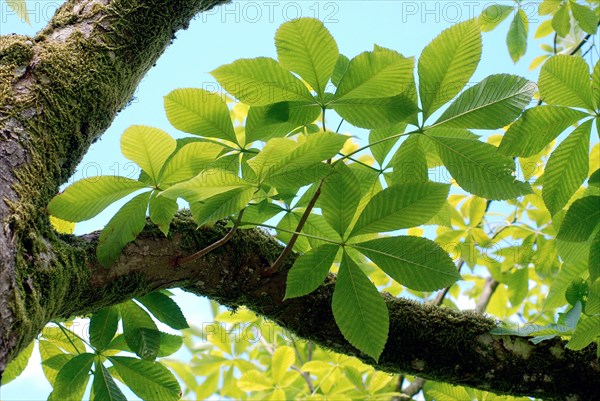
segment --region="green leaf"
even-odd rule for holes
[[[278,346],[273,354],[271,362],[271,374],[274,382],[281,384],[285,374],[287,373],[291,366],[295,361],[296,357],[295,356],[294,349],[288,346]]]
[[[335,164],[333,173],[324,179],[323,181],[319,203],[324,218],[335,230],[342,237],[348,228],[355,214],[361,198],[361,193],[360,188],[357,184],[357,178],[353,172],[342,162]]]
[[[146,126],[134,125],[127,129],[123,134],[121,138],[121,149],[124,156],[139,165],[152,179],[155,184],[158,184],[158,180],[159,174],[164,164],[176,147],[176,141],[169,135],[160,129]]]
[[[350,235],[351,237],[361,234],[384,232],[413,227],[426,223],[442,208],[448,194],[449,185],[429,182],[422,183],[411,183],[391,186],[376,194],[366,206],[357,221]]]
[[[30,23],[29,14],[27,8],[26,0],[5,0],[7,4],[18,16],[22,21],[30,25],[32,25]]]
[[[127,401],[126,397],[119,388],[110,374],[107,368],[103,364],[96,361],[95,367],[94,378],[92,386],[92,390],[94,395],[94,401]]]
[[[203,201],[191,203],[190,207],[194,220],[199,226],[219,220],[240,212],[252,199],[256,189],[251,187],[249,188],[240,188],[221,193],[211,197]]]
[[[319,116],[321,112],[319,105],[309,102],[298,101],[296,102],[281,102],[265,106],[254,106],[249,109],[245,129],[247,144],[258,140],[265,141],[272,138],[285,136],[299,127],[308,125],[315,121]]]
[[[160,185],[169,185],[190,179],[197,175],[211,163],[212,163],[222,154],[224,147],[218,144],[207,142],[200,142],[194,138],[186,138],[189,140],[179,148],[175,152],[167,161],[160,175],[159,182]]]
[[[600,334],[600,316],[591,316],[579,322],[576,329],[566,347],[572,350],[577,351],[581,350],[593,342]]]
[[[183,337],[178,335],[168,334],[169,333],[160,332],[160,349],[159,347],[158,357],[164,357],[169,356],[173,354],[179,350],[183,344]]]
[[[539,80],[539,88],[542,99],[548,104],[583,108],[588,109],[594,109],[594,104],[588,66],[583,58],[566,55],[557,55],[552,57],[544,63],[541,70]]]
[[[562,132],[570,126],[588,115],[587,113],[559,106],[538,106],[525,111],[521,117],[512,124],[503,137],[498,150],[505,155],[527,157],[534,155],[539,152]]]
[[[228,171],[216,168],[212,168],[202,172],[192,179],[176,184],[164,191],[159,195],[171,198],[182,197],[191,203],[196,202],[203,201],[213,196],[229,191],[240,188],[245,188],[252,187],[252,184],[240,178],[235,174]]]
[[[341,53],[338,57],[337,61],[332,74],[331,80],[333,84],[337,87],[347,70],[350,62],[349,58],[342,54]]]
[[[238,143],[232,123],[228,107],[223,99],[218,95],[202,89],[190,88],[181,88],[173,91],[164,97],[164,107],[168,118],[171,124],[176,128],[181,131],[201,136],[219,138]]]
[[[403,133],[406,129],[408,123],[402,122],[393,126],[371,130],[369,134],[369,144],[371,145],[370,150],[373,156],[379,165],[382,166],[388,154],[400,138],[399,136],[393,139],[382,141],[387,138]]]
[[[156,359],[160,345],[160,335],[156,325],[148,313],[133,301],[126,301],[120,305],[120,309],[122,318],[123,330],[123,334],[126,342],[130,349],[134,352],[141,358],[145,360],[152,360]]]
[[[166,237],[168,234],[171,223],[178,209],[178,205],[175,200],[162,196],[158,196],[157,191],[153,191],[149,201],[149,215],[152,222],[156,224]]]
[[[512,20],[507,36],[507,46],[512,59],[516,63],[525,54],[527,47],[528,25],[528,19],[524,10],[520,8]]]
[[[568,3],[570,3],[571,9],[573,16],[578,23],[581,29],[587,33],[591,35],[595,35],[597,31],[598,27],[598,18],[592,9],[588,5],[587,7],[579,4],[576,1],[572,0]]]
[[[119,313],[116,307],[109,306],[99,310],[93,314],[90,320],[89,330],[90,342],[93,347],[98,351],[104,350],[113,338],[117,331],[119,320]]]
[[[402,143],[392,158],[391,164],[393,168],[392,179],[393,184],[416,183],[421,183],[429,181],[426,155],[421,144],[421,138],[416,135],[411,135]]]
[[[535,85],[526,79],[518,76],[506,74],[498,74],[489,76],[479,83],[463,92],[448,108],[436,122],[434,126],[443,125],[447,127],[481,129],[495,129],[500,128],[510,123],[521,114],[530,101],[535,91]]]
[[[575,201],[568,210],[557,235],[557,238],[565,241],[578,242],[587,241],[594,230],[600,222],[600,196],[588,196]]]
[[[160,321],[177,330],[189,328],[189,326],[181,310],[175,301],[168,296],[160,292],[154,292],[144,296],[135,298],[143,305]]]
[[[124,383],[139,397],[146,400],[178,401],[181,395],[181,390],[178,381],[169,370],[158,362],[152,362],[129,357],[117,356],[107,357],[113,364]]]
[[[595,235],[592,241],[589,256],[589,261],[588,265],[589,269],[590,277],[593,282],[600,278],[600,230]]]
[[[303,296],[313,291],[321,285],[326,277],[334,261],[340,247],[334,244],[326,244],[313,249],[297,258],[287,275],[287,279],[285,299]]]
[[[595,96],[594,99],[596,103],[596,108],[600,110],[600,59],[596,64],[593,71],[592,78],[592,92]],[[600,121],[597,117],[596,123],[598,131],[600,137]]]
[[[418,109],[414,101],[404,94],[401,94],[396,96],[384,98],[344,99],[332,101],[331,106],[339,115],[350,123],[358,127],[370,129],[383,128],[400,123],[415,113]]]
[[[53,345],[60,347],[65,351],[71,354],[78,354],[86,352],[86,348],[82,340],[77,337],[74,333],[68,330],[65,330],[59,327],[47,326],[42,331],[42,336],[46,339],[51,341]]]
[[[146,213],[150,196],[150,192],[146,192],[136,196],[125,204],[121,208],[111,219],[102,231],[98,241],[98,246],[96,251],[96,255],[101,265],[107,267],[113,264],[118,258],[121,251],[125,245],[134,240],[143,229],[146,222]]]
[[[377,361],[383,350],[387,339],[389,327],[389,318],[386,304],[377,289],[348,254],[344,253],[342,259],[333,295],[332,304],[333,315],[337,324],[345,338],[356,348],[370,356]]]
[[[424,49],[418,62],[419,90],[425,120],[434,112],[449,101],[464,88],[476,69],[481,57],[482,49],[481,32],[475,21],[471,20],[455,25],[444,31],[438,36]]]
[[[566,37],[569,33],[571,29],[570,18],[568,7],[569,2],[566,2],[561,4],[561,5],[556,12],[552,20],[552,25],[554,29],[560,37]]]
[[[78,222],[90,219],[98,214],[112,203],[142,188],[146,187],[146,185],[138,181],[122,177],[108,176],[97,176],[88,178],[78,181],[66,188],[64,192],[54,197],[48,206],[49,212],[54,216],[67,221]]]
[[[372,51],[363,52],[351,60],[346,71],[338,85],[333,101],[337,103],[342,100],[359,99],[370,99],[391,97],[402,93],[413,81],[413,69],[414,59],[404,57],[395,51],[382,48]]]
[[[553,215],[562,209],[568,202],[575,192],[583,183],[587,177],[589,165],[589,144],[592,125],[592,119],[581,125],[568,136],[556,149],[551,155],[546,165],[543,180],[542,196],[545,204],[549,210]]]
[[[489,199],[500,200],[514,198],[532,192],[530,185],[515,179],[515,164],[512,158],[500,154],[495,146],[475,140],[438,136],[434,133],[440,129],[435,129],[427,132],[431,134],[430,138],[436,143],[439,155],[448,170],[463,189],[478,196]]]
[[[230,64],[222,66],[211,72],[224,89],[246,104],[253,106],[261,106],[284,101],[309,101],[314,103],[314,99],[304,84],[290,73],[280,66],[276,60],[264,57],[250,59],[240,59]]]
[[[406,236],[378,238],[370,241],[350,245],[368,257],[393,279],[401,284],[418,291],[432,291],[452,285],[460,276],[452,260],[444,250],[434,242],[426,238]]]
[[[332,74],[337,61],[339,53],[337,45],[334,39],[321,21],[313,18],[300,18],[285,23],[280,26],[275,36],[275,43],[280,64],[285,68],[300,75],[317,93],[320,97],[324,96],[326,86]]]
[[[497,4],[492,4],[484,9],[478,19],[479,25],[483,32],[488,32],[494,29],[511,14],[514,9],[514,6],[509,6]]]
[[[600,315],[600,280],[596,278],[596,280],[592,279],[592,283],[589,288],[588,299],[586,304],[585,313],[588,315]],[[599,262],[596,266],[600,266]]]
[[[65,364],[59,372],[54,383],[54,388],[48,399],[52,401],[60,401],[65,400],[74,401],[82,399],[90,377],[90,370],[94,361],[95,355],[90,353],[85,353],[75,356]]]
[[[16,378],[24,371],[27,366],[32,353],[34,347],[35,341],[31,341],[31,343],[24,349],[20,352],[18,356],[8,363],[4,372],[3,371],[2,379],[0,384],[3,386],[7,384]]]

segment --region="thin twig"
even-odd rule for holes
[[[189,263],[200,258],[204,256],[215,249],[226,244],[233,236],[237,229],[241,221],[245,209],[242,209],[239,213],[236,221],[235,221],[233,226],[227,234],[222,238],[212,244],[197,252],[189,256],[177,259],[176,261],[176,265],[179,266]]]

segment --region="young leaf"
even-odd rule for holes
[[[27,366],[33,350],[36,341],[32,341],[27,347],[20,352],[18,356],[11,361],[6,367],[5,371],[3,372],[2,379],[0,383],[3,386],[7,384],[16,378],[24,371]]]
[[[160,171],[168,158],[176,147],[176,141],[169,135],[165,132],[157,128],[135,125],[127,129],[123,134],[121,138],[121,149],[124,156],[139,165],[152,179],[154,184],[158,184],[158,179]]]
[[[119,356],[112,356],[108,358],[113,364],[123,382],[139,397],[146,400],[179,401],[181,394],[181,390],[178,381],[169,370],[158,362],[152,362],[129,357]]]
[[[149,201],[149,215],[152,222],[156,224],[166,237],[168,234],[171,223],[178,209],[178,205],[176,201],[172,199],[162,196],[158,196],[158,191],[153,191]]]
[[[355,214],[361,197],[360,187],[356,185],[357,179],[354,173],[342,162],[336,164],[334,168],[333,173],[324,179],[319,200],[319,206],[321,207],[323,216],[342,238]]]
[[[197,175],[211,163],[212,163],[223,153],[224,147],[218,144],[208,142],[191,141],[196,138],[187,138],[188,140],[169,158],[160,174],[159,181],[159,185],[169,185],[190,179]]]
[[[569,10],[569,2],[563,2],[554,15],[552,19],[552,25],[557,34],[561,37],[566,37],[569,33],[571,29]]]
[[[386,304],[377,289],[348,254],[344,252],[333,295],[332,306],[334,318],[343,335],[351,344],[377,361],[383,350],[387,339],[389,327],[389,318]]]
[[[334,244],[326,244],[312,249],[298,258],[288,273],[285,298],[293,298],[303,296],[313,291],[321,285],[326,277],[334,261],[340,247]]]
[[[418,291],[432,291],[452,285],[460,276],[455,265],[452,260],[444,250],[434,242],[426,238],[406,236],[397,236],[376,239],[351,245],[356,249],[368,257],[393,279],[401,284]]]
[[[529,157],[539,152],[562,132],[570,126],[588,115],[587,113],[559,106],[539,106],[526,110],[523,114],[516,122],[512,124],[503,137],[499,147],[500,153],[511,156]]]
[[[573,203],[567,212],[561,225],[556,238],[566,241],[575,242],[580,242],[587,241],[594,230],[600,222],[600,196],[588,196],[577,200]]]
[[[256,190],[251,187],[249,188],[240,188],[221,193],[204,200],[205,201],[191,203],[190,207],[194,220],[199,226],[222,219],[240,212],[252,199]]]
[[[571,350],[577,351],[581,350],[593,342],[600,334],[600,316],[591,316],[579,322],[576,329],[566,347]]]
[[[489,76],[479,83],[463,92],[448,108],[436,122],[435,126],[443,125],[447,127],[477,129],[495,129],[500,128],[510,123],[519,116],[530,101],[535,91],[535,85],[526,79],[518,76],[506,74],[498,74]]]
[[[127,399],[117,385],[106,367],[97,360],[95,364],[94,378],[92,386],[94,397],[94,401],[127,401]]]
[[[383,128],[391,126],[402,122],[413,115],[418,109],[416,103],[405,94],[401,94],[396,96],[383,98],[343,99],[339,100],[335,100],[331,103],[331,107],[343,118],[353,125],[358,127],[370,129]]]
[[[125,245],[134,240],[143,229],[146,222],[146,213],[150,196],[150,192],[145,192],[135,197],[128,202],[115,214],[104,228],[99,238],[96,253],[98,260],[102,266],[108,267],[113,264],[118,258],[121,251]]]
[[[391,97],[397,95],[407,89],[408,85],[413,82],[413,59],[404,57],[395,51],[382,48],[377,50],[364,52],[352,59],[336,90],[333,102],[354,99],[370,99]]]
[[[444,31],[438,36],[424,49],[418,62],[419,86],[419,92],[421,100],[424,118],[426,119],[441,106],[449,101],[464,88],[476,69],[481,57],[482,45],[481,32],[475,21],[469,20],[455,25]]]
[[[261,106],[284,101],[303,101],[315,102],[312,96],[304,84],[281,66],[274,59],[263,57],[252,59],[240,59],[230,64],[222,66],[211,72],[224,89],[246,104],[253,106]]]
[[[238,143],[232,123],[228,107],[223,99],[218,95],[202,89],[190,88],[181,88],[173,91],[164,97],[164,106],[170,123],[176,128],[181,131],[205,137],[211,137],[223,139],[230,141],[234,143]]]
[[[168,296],[160,292],[154,292],[141,297],[135,298],[143,305],[160,321],[177,330],[189,328],[189,326],[181,310],[175,301]]]
[[[530,184],[514,179],[515,164],[512,158],[500,154],[495,146],[475,140],[436,136],[435,132],[444,128],[429,131],[431,139],[436,143],[438,153],[444,164],[460,186],[467,191],[483,198],[499,200],[517,197],[531,192]]]
[[[104,350],[113,338],[117,331],[119,319],[119,313],[116,307],[109,306],[99,310],[93,314],[90,320],[89,330],[90,342],[93,347],[98,351]]]
[[[496,4],[492,4],[484,9],[478,19],[479,24],[481,31],[486,32],[492,31],[494,29],[511,14],[515,7],[504,5]]]
[[[88,178],[78,181],[66,188],[64,192],[54,197],[48,206],[49,213],[65,221],[76,222],[87,220],[95,216],[111,204],[116,201],[142,188],[147,186],[143,183],[123,177],[107,176],[97,176]]]
[[[259,140],[264,141],[276,137],[282,137],[295,130],[296,128],[310,124],[318,118],[321,112],[319,105],[309,102],[281,102],[265,106],[253,106],[249,110],[245,128],[246,138],[247,144]]]
[[[542,67],[539,79],[539,88],[541,97],[546,103],[556,105],[594,109],[594,102],[592,92],[592,87],[590,82],[588,65],[583,58],[566,55],[557,55],[550,58]]]
[[[524,9],[519,8],[510,26],[507,37],[507,46],[512,59],[516,63],[525,54],[527,47],[528,25],[528,19]]]
[[[75,401],[82,399],[90,377],[90,370],[94,361],[95,355],[90,353],[84,353],[75,356],[62,367],[58,374],[54,383],[54,388],[48,399],[52,401],[70,400]]]
[[[587,33],[591,35],[595,35],[597,31],[598,27],[598,18],[592,9],[588,6],[584,6],[579,4],[574,0],[570,0],[571,9],[573,16],[578,23],[581,29]]]
[[[351,237],[361,234],[384,232],[413,227],[426,223],[441,209],[446,199],[450,185],[428,182],[423,183],[413,183],[391,186],[376,194],[366,206],[357,221],[350,235]]]
[[[138,355],[142,359],[151,361],[156,359],[160,344],[160,335],[156,325],[148,313],[139,306],[134,301],[128,301],[120,305],[123,327],[123,334],[126,342],[130,349]]]
[[[587,177],[589,165],[589,143],[592,125],[592,119],[581,125],[570,134],[556,149],[551,155],[546,165],[543,181],[542,196],[544,202],[548,209],[553,215],[559,211],[564,207],[575,192],[583,183]]]
[[[320,20],[312,18],[300,18],[282,24],[276,33],[275,42],[279,61],[283,67],[301,76],[317,93],[320,98],[324,96],[326,86],[332,74],[339,55],[337,44],[332,36]]]
[[[295,355],[294,351],[291,347],[287,346],[278,346],[276,350],[273,354],[271,362],[271,374],[272,378],[275,383],[280,383],[292,365],[295,361]]]

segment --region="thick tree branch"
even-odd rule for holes
[[[244,305],[298,335],[335,351],[356,357],[384,371],[405,373],[429,379],[474,387],[499,393],[540,397],[546,400],[582,400],[600,399],[600,387],[588,385],[600,381],[600,365],[595,354],[595,345],[576,353],[565,348],[565,342],[557,339],[534,345],[526,338],[514,336],[495,336],[488,333],[496,325],[495,321],[474,312],[459,312],[382,294],[390,313],[390,330],[388,342],[378,363],[354,348],[344,339],[333,318],[331,305],[335,276],[330,276],[322,286],[308,296],[284,301],[286,275],[294,259],[290,258],[280,271],[269,277],[260,274],[275,259],[282,248],[272,237],[258,230],[239,230],[228,243],[202,258],[176,268],[172,267],[173,255],[188,255],[226,234],[224,225],[198,230],[188,214],[179,215],[168,239],[150,223],[138,240],[127,248],[116,264],[109,269],[102,268],[95,261],[93,250],[98,234],[91,234],[82,239],[69,239],[71,246],[89,252],[81,261],[90,261],[88,281],[75,274],[69,287],[78,289],[55,310],[58,316],[79,315],[162,288],[180,287],[232,307]]]

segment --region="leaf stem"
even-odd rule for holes
[[[334,165],[343,160],[348,158],[353,155],[369,148],[374,145],[388,141],[394,139],[404,136],[415,134],[421,132],[421,130],[415,130],[410,132],[393,135],[374,142],[368,145],[362,147],[345,155],[341,158],[335,161],[333,164]]]
[[[253,225],[276,230],[288,233],[295,235],[299,235],[317,240],[334,244],[342,246],[340,245],[342,244],[338,241],[305,233],[296,231],[289,230],[274,226],[262,223],[259,223],[244,221],[239,224],[242,225]]]
[[[204,256],[215,249],[226,244],[233,236],[240,224],[245,208],[240,211],[236,220],[233,226],[225,236],[212,244],[197,252],[189,256],[182,258],[178,258],[176,261],[176,266],[180,266],[191,262],[200,258]]]

